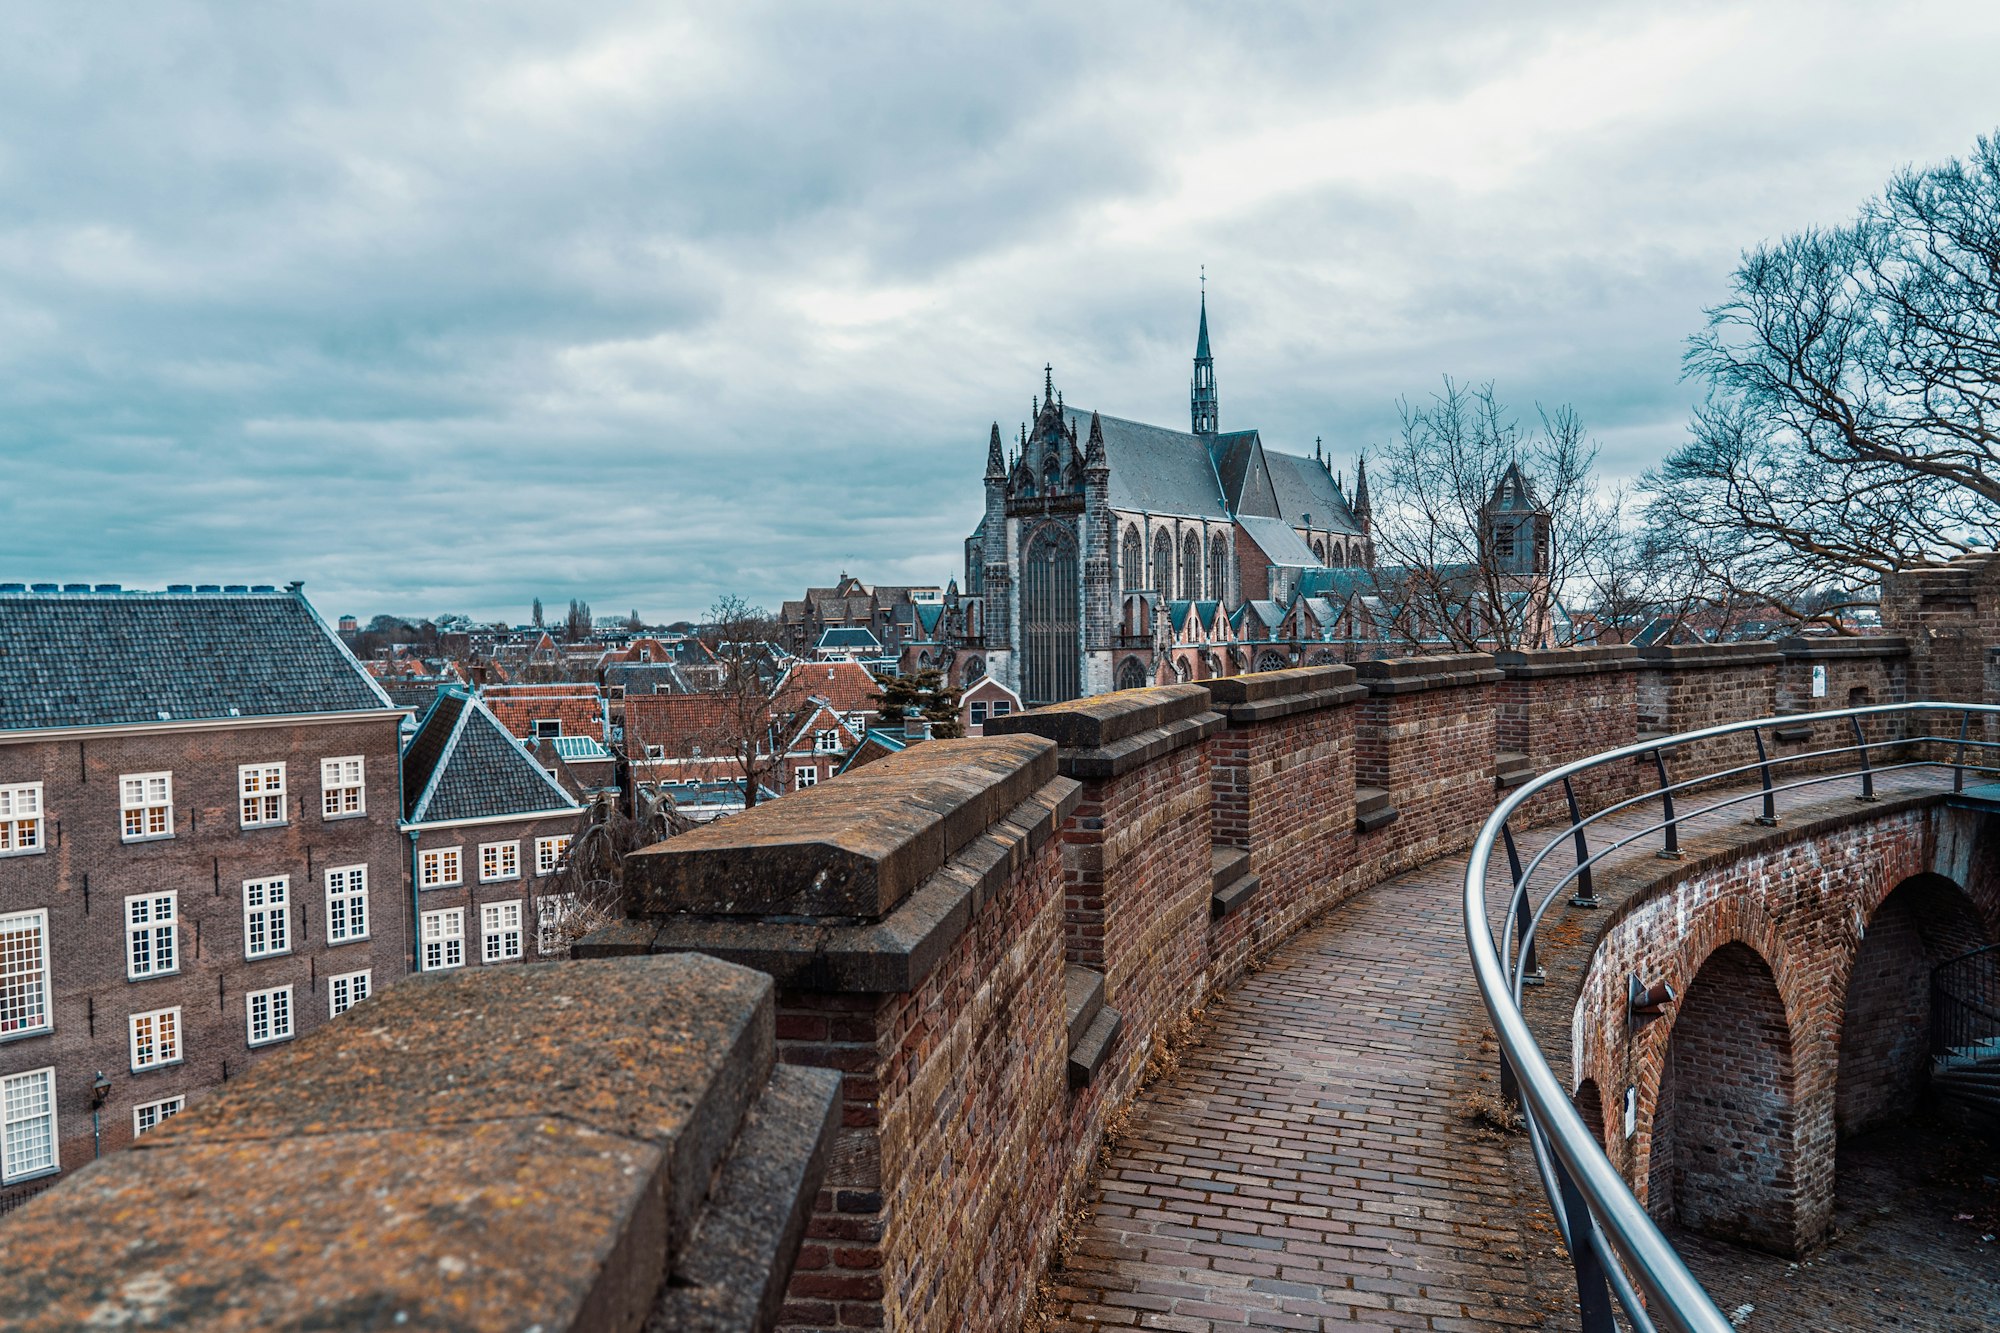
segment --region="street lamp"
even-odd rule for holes
[[[101,1108],[105,1103],[112,1085],[104,1072],[99,1070],[91,1086],[92,1100],[91,1104],[93,1125],[93,1159],[101,1155]]]

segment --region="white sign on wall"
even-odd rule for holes
[[[1812,668],[1812,682],[1811,693],[1813,698],[1821,698],[1826,697],[1828,690],[1828,667],[1824,664],[1815,664]]]

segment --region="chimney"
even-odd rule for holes
[[[916,706],[907,706],[904,711],[904,731],[903,736],[906,743],[914,743],[931,739],[931,724]]]

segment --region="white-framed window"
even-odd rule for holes
[[[127,977],[132,980],[175,973],[180,969],[177,945],[177,891],[169,890],[125,898]]]
[[[567,893],[539,896],[535,899],[537,919],[537,952],[545,956],[561,953],[566,949],[568,920],[577,905],[577,895]]]
[[[974,726],[982,726],[986,720],[988,711],[986,702],[981,701],[974,701],[969,706],[969,721]]]
[[[43,831],[43,783],[0,785],[0,855],[11,855],[39,853],[45,850]]]
[[[142,1135],[178,1113],[185,1108],[185,1096],[175,1096],[135,1106],[133,1113],[135,1138]]]
[[[123,841],[131,841],[173,837],[172,772],[158,772],[120,776],[120,804]]]
[[[520,878],[520,843],[516,841],[480,844],[480,882],[491,882],[513,880]]]
[[[279,876],[260,880],[250,880],[243,883],[244,913],[244,950],[246,958],[261,958],[289,952],[289,890],[288,877]]]
[[[544,876],[554,873],[560,868],[566,855],[571,839],[568,834],[551,837],[540,837],[535,840],[537,875]]]
[[[422,851],[419,855],[420,874],[419,879],[420,887],[425,889],[456,886],[462,882],[462,846]]]
[[[365,865],[330,868],[324,873],[327,905],[327,940],[330,945],[366,939],[369,933],[367,890],[367,869]]]
[[[48,1030],[52,1027],[48,957],[47,911],[39,910],[0,915],[0,1039]]]
[[[365,813],[363,756],[351,756],[322,760],[322,812],[325,819],[345,818]]]
[[[371,970],[361,971],[329,977],[329,1016],[336,1016],[369,997],[371,990]]]
[[[134,1014],[129,1018],[130,1067],[135,1072],[179,1062],[182,1058],[181,1043],[181,1009],[176,1007]]]
[[[420,937],[424,971],[445,970],[464,966],[464,908],[452,908],[426,912],[420,917]]]
[[[666,747],[662,744],[647,744],[644,748],[645,758],[649,761],[660,762],[666,759]]]
[[[533,719],[532,724],[532,739],[552,739],[561,737],[563,733],[561,719]]]
[[[517,900],[481,905],[482,962],[489,964],[521,958],[523,952],[522,929],[522,902]]]
[[[239,765],[240,824],[245,828],[283,824],[286,820],[286,765],[282,763]]]
[[[991,716],[998,717],[1011,713],[1011,704],[1005,700],[993,702],[991,706]]]
[[[293,1034],[292,986],[285,986],[250,992],[246,996],[247,1043],[253,1047],[290,1038]]]
[[[864,734],[867,728],[868,713],[858,711],[845,714],[843,720],[850,731],[857,735]]]
[[[8,1183],[34,1176],[52,1173],[59,1169],[58,1144],[53,1066],[0,1078],[0,1183]]]
[[[814,735],[814,749],[816,753],[838,753],[840,749],[840,733],[837,729],[817,730]]]
[[[795,789],[802,789],[815,785],[818,780],[818,771],[816,766],[803,765],[795,767],[795,778],[794,783]]]

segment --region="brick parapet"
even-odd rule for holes
[[[1776,710],[1777,675],[1783,657],[1774,645],[1744,644],[1650,646],[1640,650],[1637,678],[1637,724],[1640,735],[1672,735],[1773,714]],[[1754,741],[1734,735],[1676,748],[1670,758],[1680,771],[1709,771],[1755,759]]]
[[[1503,678],[1496,688],[1496,746],[1514,761],[1516,777],[1536,775],[1585,757],[1632,744],[1638,739],[1638,708],[1635,684],[1638,650],[1621,646],[1495,654]],[[1588,813],[1633,793],[1651,782],[1652,773],[1631,763],[1599,766],[1577,776],[1572,783],[1581,809]],[[1514,818],[1515,825],[1524,827],[1567,816],[1561,793],[1553,791],[1533,797]]]
[[[1466,655],[1358,663],[1355,670],[1371,695],[1360,707],[1355,729],[1355,784],[1384,793],[1396,816],[1384,826],[1357,834],[1355,856],[1366,882],[1389,877],[1466,842],[1493,804],[1496,719],[1493,694],[1502,675],[1487,655]]]

